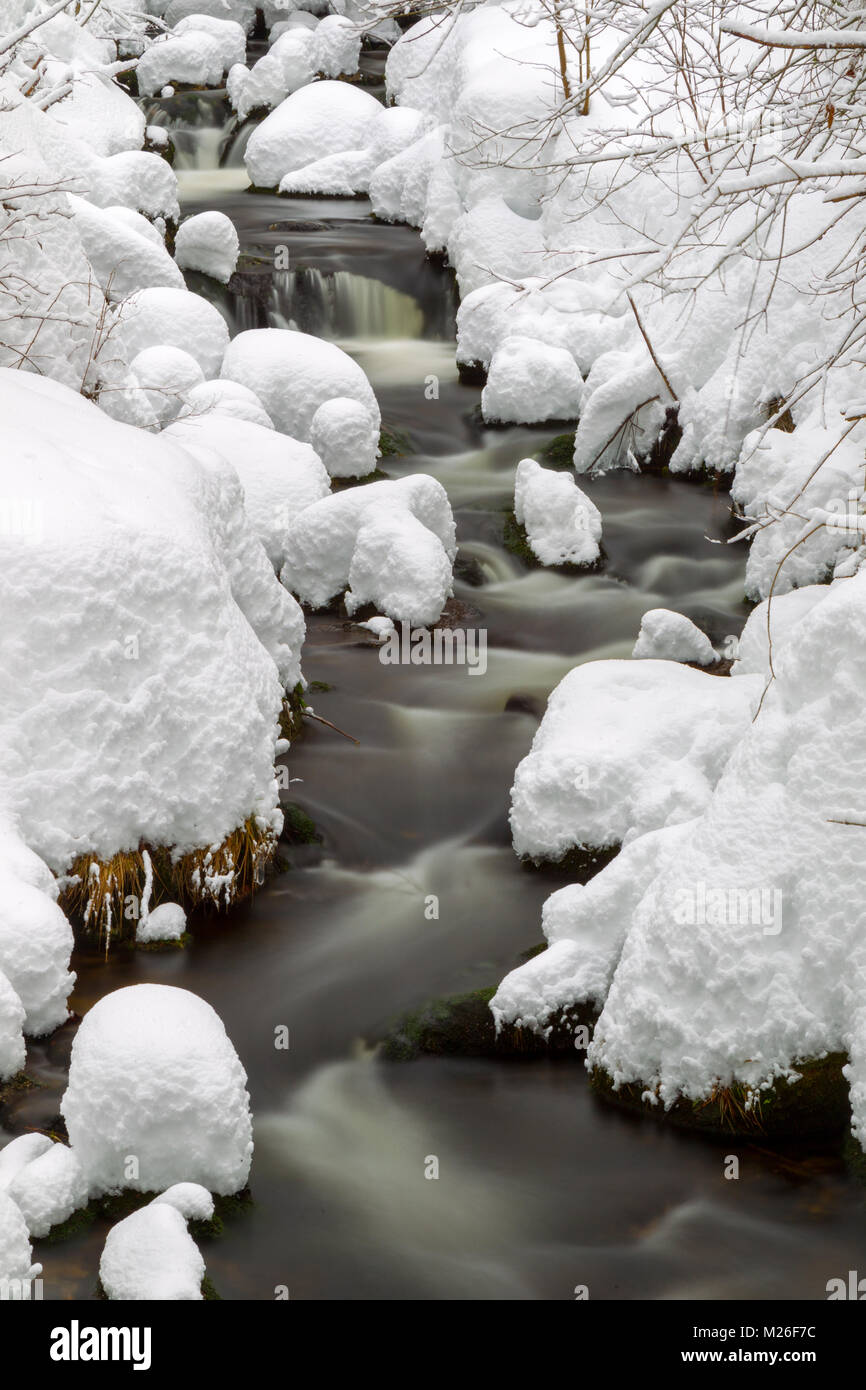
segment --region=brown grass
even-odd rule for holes
[[[135,851],[119,851],[106,862],[88,854],[77,857],[69,873],[75,880],[63,892],[60,905],[90,934],[105,942],[106,951],[112,941],[134,933],[137,919],[127,920],[123,914],[128,898],[142,899],[146,880],[145,853],[150,857],[153,874],[149,906],[153,908],[163,901],[178,901],[186,908],[207,904],[220,909],[253,893],[264,879],[264,871],[277,846],[272,831],[260,829],[251,816],[219,845],[198,849],[176,859],[169,848],[142,845]]]

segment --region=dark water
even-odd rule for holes
[[[316,710],[360,740],[359,747],[316,725],[290,749],[288,798],[314,817],[322,844],[285,852],[293,865],[230,917],[204,921],[183,953],[80,956],[73,1006],[82,1013],[107,991],[144,980],[186,986],[216,1007],[247,1069],[257,1129],[250,1202],[204,1250],[209,1272],[223,1298],[268,1299],[283,1285],[294,1299],[569,1299],[580,1283],[596,1298],[823,1298],[827,1279],[859,1266],[866,1230],[862,1193],[835,1155],[803,1150],[780,1155],[741,1143],[715,1144],[621,1113],[592,1098],[580,1063],[429,1060],[389,1067],[375,1060],[365,1043],[396,1014],[434,996],[492,984],[540,939],[540,904],[561,879],[522,870],[510,849],[506,817],[510,783],[550,689],[579,660],[629,654],[644,610],[662,603],[688,613],[718,639],[741,628],[743,551],[710,543],[730,533],[726,500],[706,486],[623,474],[587,486],[604,517],[605,569],[583,577],[528,569],[502,545],[516,462],[545,443],[553,431],[484,429],[478,417],[478,390],[459,384],[453,364],[453,294],[448,272],[427,262],[415,231],[376,224],[363,200],[276,199],[242,192],[230,164],[183,178],[186,204],[222,208],[234,219],[247,255],[272,258],[276,245],[289,247],[290,269],[278,276],[252,271],[240,297],[194,282],[221,304],[234,327],[293,322],[341,342],[368,371],[388,426],[408,433],[413,454],[383,462],[389,472],[428,471],[445,484],[456,512],[461,555],[478,562],[484,583],[455,585],[472,625],[489,630],[489,668],[483,677],[459,668],[384,666],[363,631],[329,616],[310,618],[305,675],[331,688],[310,695]],[[98,1223],[61,1245],[39,1245],[47,1298],[90,1297],[106,1227]],[[30,1053],[43,1087],[21,1095],[8,1120],[14,1132],[51,1123],[62,1093],[73,1023]],[[742,1159],[738,1182],[723,1177],[728,1152]],[[204,162],[221,140],[191,140]],[[425,919],[425,897],[439,896],[439,920]],[[278,1025],[290,1029],[289,1051],[273,1047]],[[439,377],[439,399],[424,397],[429,376]],[[431,1155],[439,1160],[438,1180],[424,1177]]]

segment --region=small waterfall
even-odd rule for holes
[[[343,270],[326,272],[313,268],[275,271],[267,321],[273,326],[294,328],[334,340],[395,339],[420,339],[424,329],[424,314],[414,298],[378,280]]]

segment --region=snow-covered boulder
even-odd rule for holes
[[[309,29],[294,27],[281,34],[266,53],[249,69],[242,64],[233,67],[228,76],[227,87],[228,96],[240,119],[244,121],[253,110],[276,107],[292,93],[312,82],[317,72],[317,56],[315,35]]]
[[[32,1263],[32,1250],[26,1223],[16,1203],[4,1192],[0,1190],[0,1279],[28,1281],[39,1276],[42,1266]]]
[[[208,211],[194,215],[183,222],[177,232],[175,242],[175,258],[177,265],[184,269],[200,271],[222,283],[228,283],[236,267],[239,251],[239,239],[233,223],[225,214],[217,211]]]
[[[36,1132],[31,1132],[19,1136],[9,1142],[0,1152],[0,1191],[5,1191],[22,1168],[33,1160],[52,1149],[54,1141],[46,1135]]]
[[[246,36],[243,28],[232,20],[223,20],[195,13],[177,21],[171,32],[154,40],[141,57],[136,70],[139,93],[143,96],[153,95],[167,85],[176,83],[207,87],[216,87],[224,75],[234,64],[243,62],[246,49]]]
[[[88,1183],[74,1150],[62,1143],[52,1143],[48,1149],[33,1157],[20,1168],[7,1187],[8,1194],[17,1204],[26,1222],[31,1238],[45,1237],[53,1226],[60,1224],[88,1202],[89,1194]]]
[[[183,279],[178,267],[162,245],[128,225],[127,221],[109,210],[98,208],[88,201],[69,195],[68,201],[75,227],[93,270],[94,277],[108,299],[114,302],[122,300],[137,290],[160,287],[178,290],[183,288]]]
[[[245,1187],[253,1149],[246,1075],[222,1023],[210,1005],[190,992],[170,986],[143,984],[117,990],[98,1001],[84,1018],[73,1044],[68,1083],[61,1105],[71,1144],[84,1169],[93,1193],[117,1191],[126,1187],[141,1191],[159,1190],[181,1182],[196,1182],[219,1194],[232,1194]],[[136,1157],[136,1177],[129,1176],[128,1156]]]
[[[367,407],[358,400],[348,397],[335,397],[323,402],[315,412],[310,425],[310,442],[332,477],[362,477],[374,470],[379,453],[379,433],[376,421]]]
[[[172,1185],[153,1199],[152,1205],[171,1205],[187,1220],[208,1221],[213,1217],[215,1208],[214,1200],[210,1192],[199,1184],[191,1182],[183,1182]]]
[[[181,348],[159,345],[143,349],[131,361],[130,370],[160,425],[165,425],[178,414],[191,390],[204,382],[204,373],[195,358]]]
[[[362,89],[339,81],[324,80],[307,85],[293,93],[255,129],[246,147],[245,158],[247,172],[255,187],[277,188],[283,176],[327,155],[364,148],[372,125],[382,110],[381,103]]]
[[[8,597],[0,644],[0,782],[23,839],[56,872],[67,872],[78,856],[91,856],[79,891],[88,898],[97,864],[146,843],[196,855],[201,893],[234,883],[235,869],[210,850],[247,823],[260,836],[277,833],[281,825],[273,763],[283,691],[300,680],[299,657],[304,628],[299,608],[279,584],[243,513],[243,496],[235,472],[215,459],[206,469],[175,441],[116,423],[86,399],[43,377],[0,370],[0,412],[4,433],[2,492],[20,500],[18,523],[0,533],[0,568]],[[0,920],[0,965],[27,1010],[29,1031],[43,1031],[64,1020],[71,938],[64,917],[46,894],[24,884],[3,896],[10,908]]]
[[[535,557],[544,565],[591,565],[599,559],[602,530],[602,515],[589,497],[577,487],[572,475],[557,470],[545,469],[532,459],[525,459],[518,464],[515,477],[514,508],[516,520],[525,527],[528,543]]]
[[[53,104],[50,109],[53,120],[66,127],[76,137],[87,144],[96,155],[105,158],[123,152],[140,150],[144,141],[145,117],[140,107],[121,86],[102,73],[83,71],[76,73],[69,94]]]
[[[364,407],[377,434],[380,427],[379,407],[367,377],[357,363],[334,344],[294,330],[265,328],[243,331],[231,341],[224,355],[221,376],[248,386],[259,396],[276,429],[298,440],[310,443],[312,422],[318,408],[335,397],[350,398]]]
[[[518,765],[512,790],[510,819],[516,853],[536,859],[558,860],[571,849],[611,848],[654,829],[691,819],[704,811],[731,751],[751,721],[763,684],[759,677],[722,678],[670,662],[606,660],[587,663],[572,670],[554,690],[528,756]]]
[[[288,535],[293,519],[307,508],[330,494],[330,479],[318,455],[310,446],[256,424],[211,413],[200,417],[191,416],[175,422],[166,433],[207,462],[208,455],[217,454],[234,468],[240,480],[244,495],[244,509],[249,522],[275,568],[280,571],[286,559]]]
[[[157,1200],[140,1209],[113,1227],[108,1233],[99,1266],[100,1281],[109,1300],[130,1301],[197,1301],[203,1298],[201,1287],[205,1272],[205,1263],[195,1242],[189,1234],[185,1218],[174,1205]]]
[[[116,326],[113,333],[130,360],[143,349],[158,346],[174,347],[190,354],[199,364],[206,379],[217,377],[229,340],[228,326],[219,311],[205,299],[181,287],[177,288],[156,288],[144,289],[130,296],[118,307]]]
[[[23,1004],[5,974],[0,971],[0,1081],[4,1081],[15,1075],[24,1065],[26,1051],[23,1034],[23,1030],[26,1014]],[[0,1168],[0,1181],[2,1181],[2,1168]]]
[[[425,625],[436,621],[451,591],[451,572],[456,549],[454,522],[447,496],[440,483],[427,475],[417,474],[394,481],[382,481],[351,488],[315,503],[294,519],[290,528],[282,580],[302,601],[319,608],[349,588],[345,601],[351,612],[368,601],[393,620]]]
[[[272,430],[274,425],[257,395],[249,388],[228,380],[218,378],[206,381],[188,391],[180,414],[181,418],[191,415],[201,417],[210,414],[242,420]]]
[[[136,942],[140,944],[148,944],[156,942],[167,942],[180,940],[185,932],[187,919],[184,909],[177,903],[164,902],[141,916],[136,931]]]
[[[150,0],[151,11],[156,14],[162,14],[168,27],[173,28],[183,21],[202,16],[237,23],[249,34],[255,25],[256,6],[253,0],[172,0],[166,5],[163,0]]]
[[[539,422],[547,420],[576,418],[580,411],[583,383],[578,367],[568,351],[527,337],[509,336],[493,353],[486,384],[482,393],[481,405],[485,420],[492,422]]]
[[[718,656],[707,636],[689,619],[684,615],[668,609],[656,608],[644,613],[636,642],[631,657],[640,659],[653,658],[710,666],[717,662]]]
[[[774,596],[772,601],[765,599],[752,610],[737,643],[735,660],[731,671],[731,675],[760,674],[767,680],[770,675],[770,641],[775,646],[795,639],[793,631],[815,605],[827,598],[828,586],[815,584]]]

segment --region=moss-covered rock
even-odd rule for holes
[[[571,431],[556,436],[540,449],[533,456],[542,466],[563,471],[572,471],[574,466],[575,431]]]
[[[317,830],[314,822],[309,815],[294,803],[283,803],[281,807],[284,816],[283,839],[293,844],[310,844],[321,843],[323,837]]]
[[[608,865],[619,853],[620,845],[616,844],[608,847],[573,846],[556,859],[536,857],[525,855],[520,858],[521,866],[529,871],[545,871],[568,875],[571,879],[584,883]]]
[[[782,1078],[752,1103],[745,1087],[739,1084],[715,1090],[707,1100],[694,1102],[681,1098],[668,1110],[643,1100],[644,1087],[638,1083],[614,1089],[609,1074],[598,1068],[591,1072],[590,1085],[596,1095],[619,1106],[686,1128],[709,1134],[754,1138],[762,1136],[773,1139],[841,1136],[850,1121],[848,1085],[841,1071],[847,1060],[845,1053],[834,1053],[822,1058],[795,1063],[802,1078],[794,1083]]]
[[[489,1005],[496,988],[486,988],[459,995],[433,1000],[418,1010],[405,1015],[394,1024],[382,1041],[380,1055],[387,1061],[409,1061],[424,1055],[498,1058],[533,1058],[557,1056],[580,1060],[584,1054],[575,1048],[575,1029],[589,1020],[579,1015],[556,1020],[547,1039],[527,1029],[506,1027],[498,1035]]]
[[[379,444],[380,453],[383,458],[392,457],[400,457],[408,455],[414,452],[411,440],[406,432],[395,428],[391,429],[383,426],[380,431]]]

